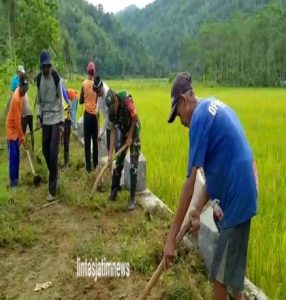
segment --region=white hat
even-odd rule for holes
[[[19,65],[18,68],[18,72],[25,73],[25,70],[23,66],[21,65]]]

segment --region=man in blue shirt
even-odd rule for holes
[[[175,246],[175,240],[189,206],[192,226],[195,230],[199,229],[200,212],[207,201],[211,199],[214,206],[214,218],[219,230],[219,237],[213,260],[211,275],[214,282],[214,299],[227,300],[227,286],[233,290],[234,299],[244,299],[243,293],[247,251],[251,219],[257,213],[257,189],[258,183],[251,149],[248,143],[243,129],[235,112],[222,102],[214,98],[209,98],[199,101],[194,94],[190,73],[179,73],[175,80],[171,92],[172,110],[168,122],[172,123],[178,115],[182,124],[190,129],[189,134],[190,146],[187,176],[181,195],[179,206],[171,229],[166,242],[164,253],[165,263],[167,268],[174,258]],[[203,168],[206,181],[201,197],[191,202],[198,168]]]
[[[11,94],[6,104],[5,111],[5,115],[7,115],[9,108],[11,100],[16,89],[19,87],[20,79],[19,79],[21,75],[25,74],[25,71],[23,66],[21,65],[19,65],[17,69],[17,74],[12,77],[10,85]]]
[[[21,74],[25,74],[25,71],[23,66],[21,65],[19,65],[17,70],[17,74],[13,77],[11,81],[10,88],[12,92],[13,94],[14,92],[19,85],[19,78]]]

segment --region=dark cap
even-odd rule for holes
[[[94,77],[93,89],[96,90],[98,90],[102,88],[103,87],[103,83],[100,77],[98,75]]]
[[[106,104],[109,109],[112,107],[115,102],[116,98],[116,96],[115,92],[110,89],[109,89],[107,93],[106,100]]]
[[[51,60],[50,55],[48,50],[43,50],[40,55],[40,63],[41,69],[43,65],[51,65]]]
[[[191,75],[186,72],[182,72],[184,73],[179,73],[176,77],[171,90],[171,113],[169,117],[168,122],[171,123],[175,120],[177,111],[177,107],[180,96],[182,94],[192,89],[192,84]]]
[[[24,73],[21,73],[19,77],[19,85],[22,86],[28,86],[29,82],[28,80],[28,76]]]

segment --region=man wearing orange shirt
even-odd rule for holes
[[[84,104],[84,136],[85,153],[86,167],[87,172],[90,173],[92,172],[91,156],[91,141],[92,139],[93,146],[92,150],[93,154],[93,169],[96,169],[98,162],[98,122],[96,112],[97,100],[97,96],[93,89],[93,85],[95,73],[95,65],[92,61],[88,63],[87,70],[88,78],[83,81],[80,97],[80,104]]]
[[[6,120],[6,132],[8,145],[9,161],[9,167],[10,187],[14,187],[18,185],[19,177],[20,151],[20,145],[24,143],[25,139],[23,134],[21,120],[22,122],[22,110],[23,100],[28,89],[28,78],[26,74],[21,74],[19,77],[19,87],[15,91],[12,98],[9,108],[8,114]]]

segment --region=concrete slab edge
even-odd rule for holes
[[[174,212],[155,195],[150,190],[146,189],[145,191],[138,193],[137,192],[138,198],[142,206],[148,208],[152,208],[156,206],[158,206],[164,209],[165,209],[171,213],[174,214]],[[245,278],[245,292],[249,300],[267,300],[268,298],[261,289],[260,289],[256,286],[247,278]],[[188,236],[186,236],[184,240],[188,248],[191,249],[194,243],[194,239]],[[208,231],[204,231],[200,233],[199,239],[203,239],[206,240],[209,238],[206,236],[204,236],[204,232]],[[210,226],[206,223],[204,223],[200,226],[206,226],[206,227]],[[214,230],[212,228],[208,228],[209,232]],[[201,255],[202,255],[200,247],[199,247]],[[195,246],[199,246],[198,244]]]

